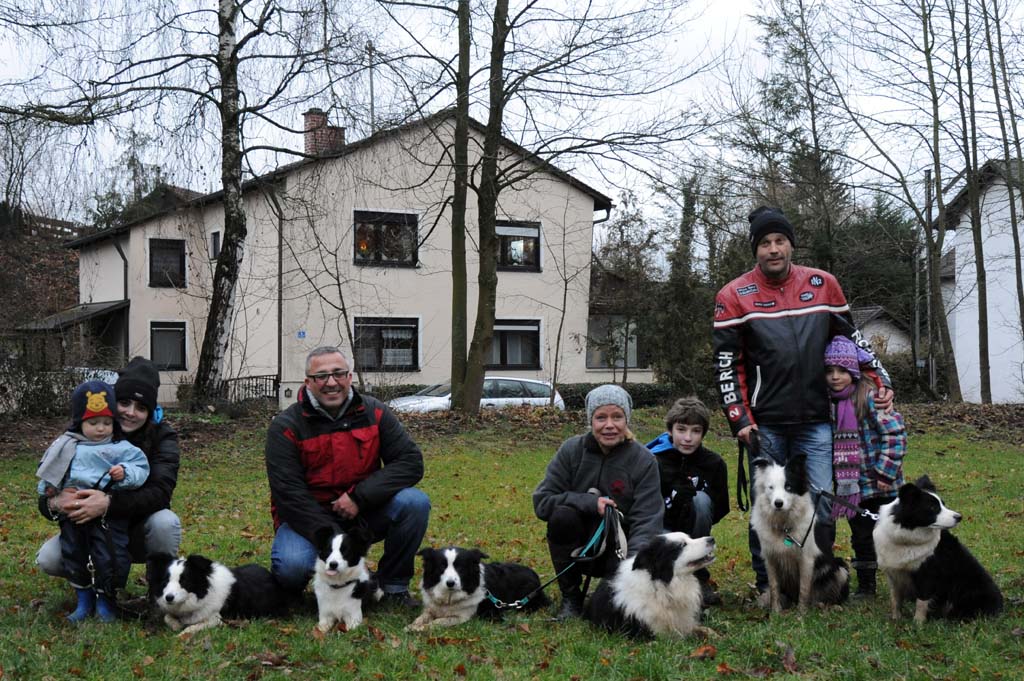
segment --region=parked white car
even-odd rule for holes
[[[499,409],[524,405],[541,407],[550,405],[552,388],[551,384],[543,381],[521,378],[496,376],[484,378],[481,409]],[[412,395],[393,399],[388,404],[394,411],[402,413],[421,413],[451,410],[451,386],[449,382],[430,386]],[[555,390],[554,407],[565,411],[564,399]]]

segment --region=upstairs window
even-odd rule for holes
[[[490,357],[486,368],[501,369],[540,369],[540,322],[536,320],[496,320],[495,324]]]
[[[354,321],[354,357],[356,366],[362,371],[418,371],[418,320],[414,318],[388,318],[357,317]]]
[[[540,223],[533,222],[499,221],[495,224],[498,243],[498,269],[506,271],[525,271],[540,272]]]
[[[418,263],[418,219],[415,214],[362,211],[354,211],[354,262],[358,265],[413,267]]]
[[[221,234],[219,231],[215,231],[210,234],[210,256],[211,260],[216,260],[219,256],[221,248]]]
[[[185,251],[185,241],[174,239],[149,239],[149,286],[154,287],[167,287],[186,288]]]

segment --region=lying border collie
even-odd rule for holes
[[[694,633],[706,637],[715,633],[698,625],[701,606],[701,587],[693,572],[714,562],[715,541],[710,537],[693,539],[681,531],[658,535],[634,556],[620,563],[614,573],[602,581],[588,602],[585,613],[587,619],[613,633],[623,633],[636,638],[652,638],[657,635],[687,636]]]
[[[365,558],[372,540],[367,530],[357,529],[335,534],[333,530],[327,529],[317,533],[318,557],[314,569],[313,587],[318,607],[318,629],[327,634],[340,620],[347,631],[356,627],[363,621],[363,609],[367,604],[380,600],[383,594],[375,579],[366,567]]]
[[[181,558],[161,553],[151,555],[147,562],[147,576],[150,597],[164,613],[164,621],[174,631],[181,631],[180,635],[188,635],[220,624],[223,618],[244,618],[280,616],[287,612],[287,596],[269,571],[262,566],[251,564],[229,569],[220,563],[196,554]]]
[[[751,511],[751,526],[757,534],[767,569],[771,612],[780,613],[783,608],[783,597],[797,604],[801,613],[814,604],[840,604],[849,596],[849,569],[843,560],[832,555],[830,545],[824,551],[815,539],[817,519],[807,476],[805,455],[795,455],[783,466],[764,458],[752,461],[755,499]]]
[[[521,564],[505,562],[483,563],[488,556],[479,550],[456,547],[442,549],[424,548],[417,553],[422,558],[423,572],[421,587],[424,608],[422,612],[406,629],[412,631],[421,631],[433,626],[452,626],[466,622],[475,615],[490,619],[501,619],[502,611],[491,598],[509,605],[540,588],[540,579],[535,571]],[[522,611],[531,611],[547,606],[550,602],[543,592],[539,592],[522,607]]]
[[[914,619],[920,625],[930,616],[964,621],[983,616],[996,616],[1003,610],[1003,597],[997,585],[985,569],[949,530],[958,524],[963,516],[945,506],[928,477],[924,476],[913,483],[907,483],[900,488],[897,499],[881,507],[873,535],[879,569],[885,571],[890,586],[891,614],[893,619],[900,619],[902,604],[908,600],[916,600]]]

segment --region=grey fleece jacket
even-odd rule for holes
[[[644,446],[634,441],[625,441],[605,455],[591,433],[570,438],[562,444],[549,464],[545,476],[533,493],[534,510],[538,518],[547,522],[557,506],[567,505],[585,514],[597,515],[597,496],[587,492],[591,488],[596,488],[605,496],[613,498],[624,517],[623,526],[627,536],[629,556],[633,555],[663,530],[664,503],[661,497],[659,471],[656,459]]]

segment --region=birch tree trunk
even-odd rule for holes
[[[224,234],[215,270],[209,312],[194,383],[191,406],[193,410],[200,408],[216,393],[223,376],[224,362],[231,336],[231,325],[236,288],[247,231],[242,192],[242,158],[239,117],[238,63],[236,25],[239,7],[234,0],[219,0],[217,68],[220,76],[221,94],[219,101],[222,158],[221,173],[223,188]]]

